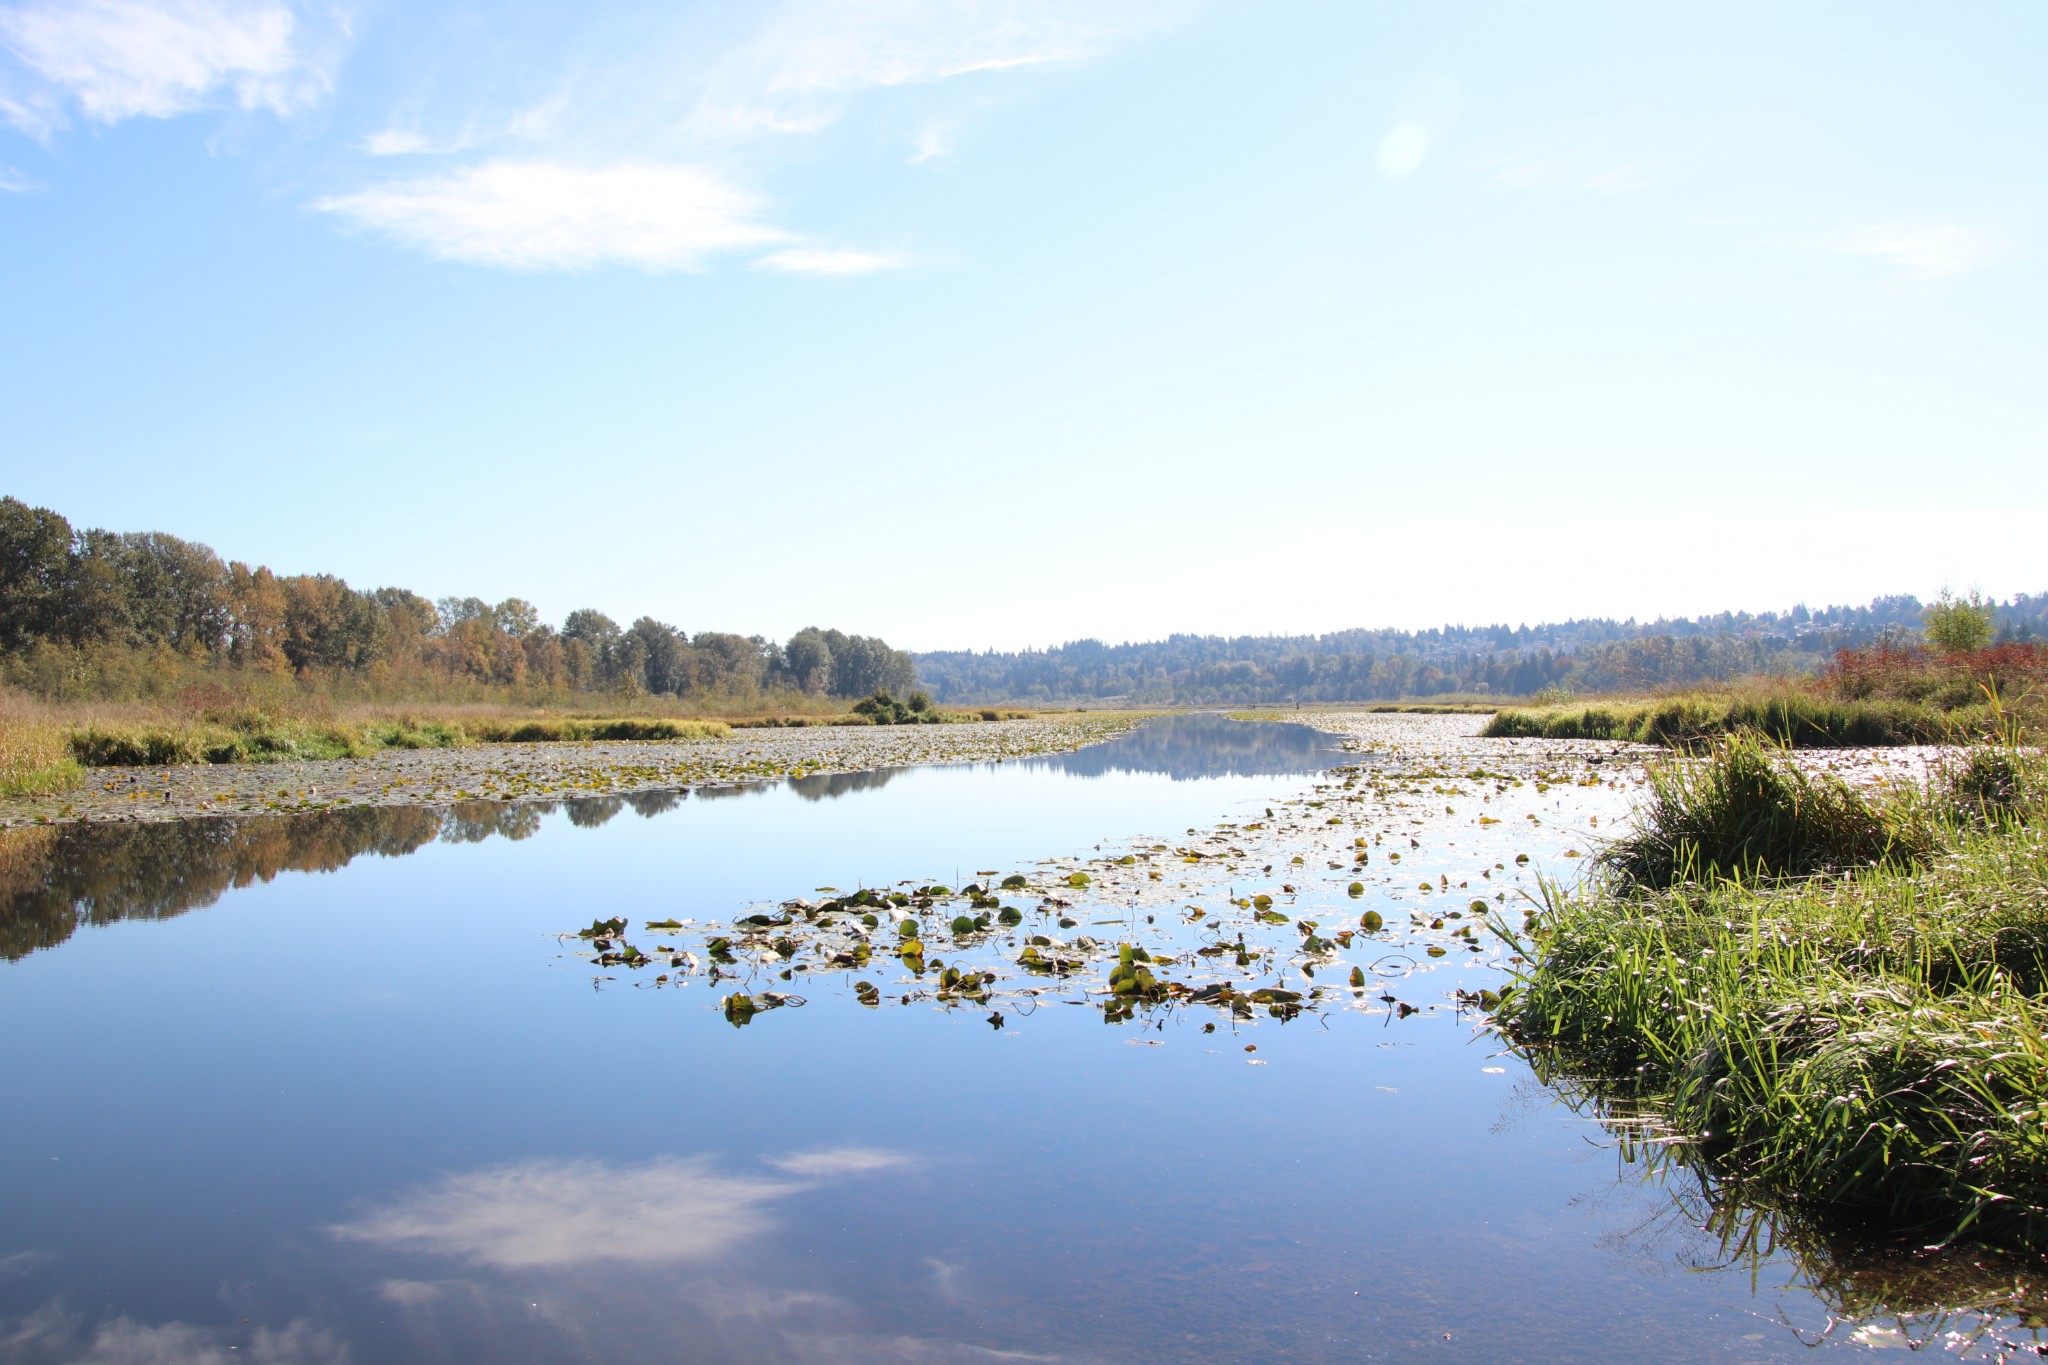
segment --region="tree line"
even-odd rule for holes
[[[63,515],[0,497],[0,658],[16,664],[15,680],[48,675],[72,656],[107,650],[158,651],[279,675],[351,674],[383,686],[423,677],[541,690],[683,697],[703,693],[742,695],[779,690],[848,699],[915,686],[913,659],[880,639],[808,627],[782,643],[713,630],[691,634],[645,615],[624,626],[595,608],[572,611],[558,628],[541,621],[533,604],[515,597],[493,604],[474,597],[431,600],[401,587],[359,591],[335,575],[283,575],[222,557],[204,544],[157,532],[129,533],[73,528]]]
[[[1112,645],[1087,639],[1036,652],[921,652],[916,658],[919,676],[936,700],[953,705],[1003,700],[1037,703],[1112,701],[1133,705],[1359,702],[1457,694],[1527,697],[1552,688],[1584,693],[1625,691],[1720,681],[1750,674],[1808,674],[1827,664],[1840,649],[1918,640],[1929,608],[1914,596],[1879,597],[1866,606],[1796,607],[1786,612],[1730,613],[1646,622],[1587,619],[1533,625],[1446,626],[1426,631],[1349,630],[1314,636],[1173,636],[1161,641]],[[2018,596],[1986,605],[1999,642],[2048,639],[2048,594]]]

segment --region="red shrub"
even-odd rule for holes
[[[1866,649],[1842,649],[1814,680],[1817,690],[1842,699],[1880,698],[1935,701],[1952,707],[1982,700],[1982,685],[1990,684],[2006,695],[2048,682],[2048,645],[2012,642],[1960,653],[1935,653],[1922,646],[1882,642]]]

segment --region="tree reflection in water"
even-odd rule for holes
[[[436,841],[474,843],[494,837],[521,840],[536,832],[547,815],[562,807],[579,826],[599,826],[628,804],[648,816],[683,798],[681,792],[618,798],[517,804],[472,802],[446,808],[366,807],[286,816],[194,819],[160,823],[78,824],[0,831],[0,957],[13,961],[64,942],[80,928],[136,919],[161,920],[211,905],[231,889],[271,880],[282,872],[333,872],[362,856],[401,857]]]
[[[598,828],[629,808],[646,819],[673,809],[687,798],[735,797],[772,790],[776,783],[721,788],[677,789],[561,801],[461,803],[451,807],[360,807],[296,815],[194,819],[161,823],[75,824],[0,831],[0,958],[12,961],[66,941],[82,926],[171,917],[212,904],[231,889],[269,881],[282,872],[332,872],[361,856],[402,857],[436,841],[471,844],[495,837],[525,839],[558,809],[578,828]],[[1313,772],[1357,757],[1340,750],[1335,739],[1306,725],[1238,722],[1212,713],[1161,717],[1106,743],[1009,765],[1091,777],[1118,772],[1163,774],[1175,780]],[[808,802],[879,790],[907,769],[798,776],[782,784]]]

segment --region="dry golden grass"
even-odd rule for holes
[[[41,704],[0,696],[0,795],[33,795],[59,790],[77,783],[83,774],[66,741],[66,725]]]

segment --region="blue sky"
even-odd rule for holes
[[[777,637],[816,621],[916,648],[1019,646],[1059,641],[1766,608],[1976,585],[1997,595],[2048,588],[2048,327],[2043,327],[2048,10],[2037,3],[1571,3],[1566,0],[864,0],[464,5],[422,0],[0,0],[0,489],[90,525],[174,531],[244,560],[441,595],[528,596],[553,620],[577,606]]]

